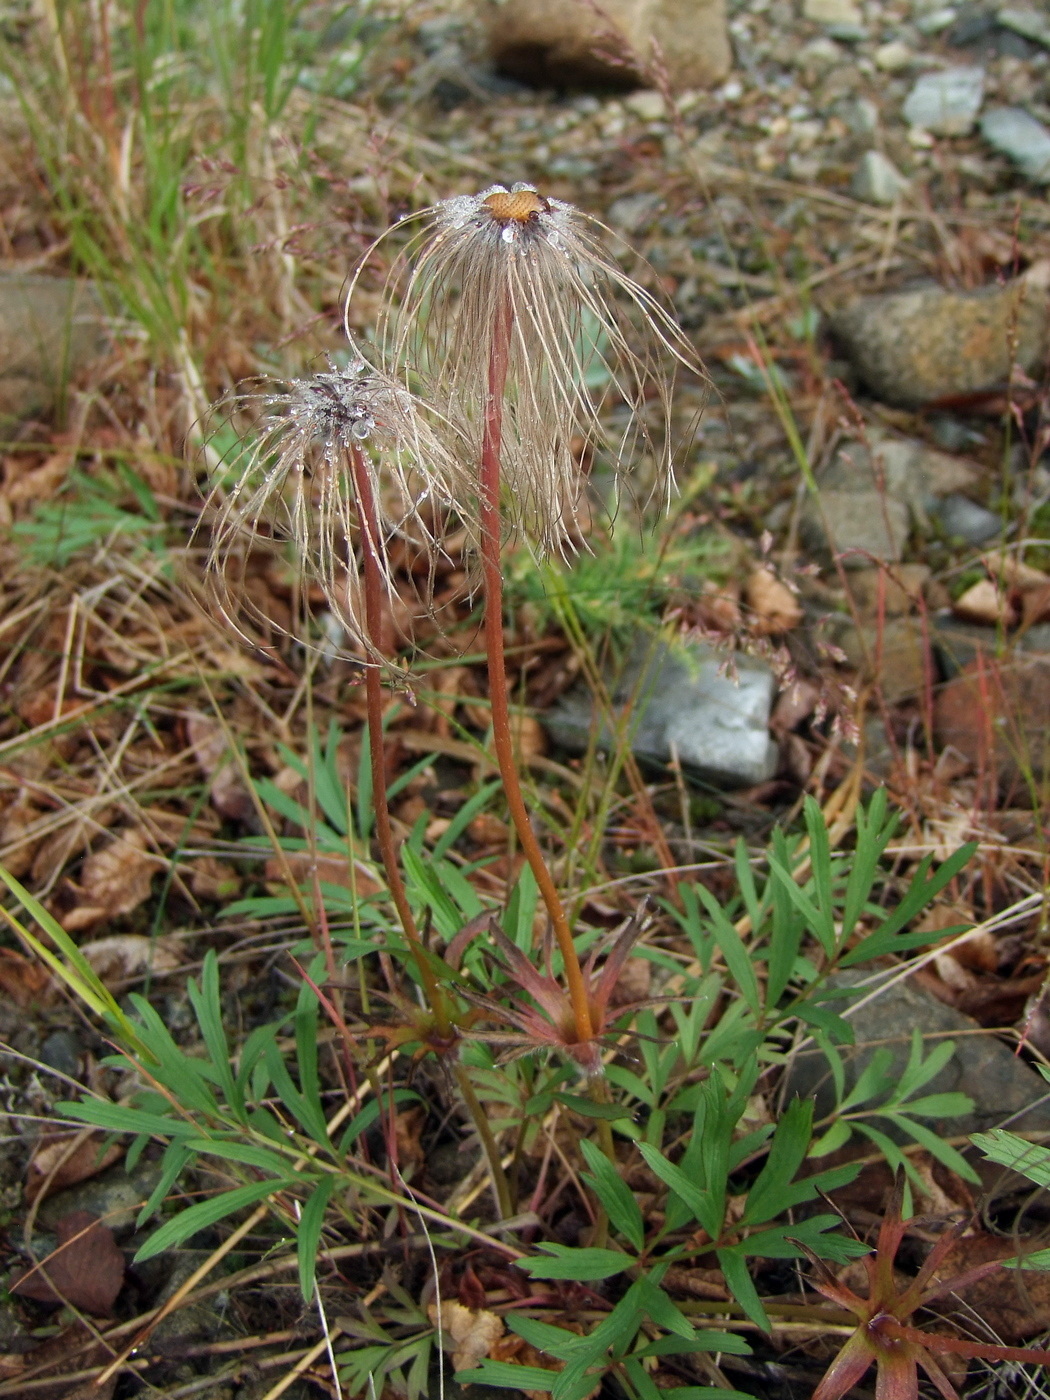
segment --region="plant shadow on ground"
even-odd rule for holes
[[[926,640],[928,686],[897,700],[879,667],[896,573],[878,569],[873,606],[841,569],[796,573],[801,476],[813,486],[855,411],[814,335],[812,229],[763,184],[718,197],[704,257],[683,270],[678,236],[643,238],[659,271],[684,283],[712,252],[736,267],[738,300],[713,283],[703,344],[716,390],[702,436],[689,435],[708,385],[687,380],[673,406],[681,492],[654,531],[611,499],[609,462],[585,443],[572,447],[593,488],[579,555],[541,568],[527,551],[507,559],[505,623],[513,734],[529,804],[571,915],[595,1035],[582,1043],[565,1001],[566,967],[502,801],[472,539],[436,505],[421,524],[443,538],[436,555],[418,530],[392,536],[377,645],[391,668],[378,747],[338,613],[278,539],[258,538],[242,558],[252,646],[208,619],[199,493],[244,436],[215,430],[210,405],[250,375],[289,376],[346,353],[339,329],[346,270],[398,214],[490,177],[431,138],[397,86],[418,55],[393,16],[258,1],[242,6],[46,6],[47,22],[5,18],[4,61],[19,102],[4,113],[15,261],[37,257],[97,280],[111,312],[109,358],[67,392],[64,420],[26,424],[5,448],[2,775],[0,850],[8,893],[0,985],[5,1064],[5,1247],[10,1257],[0,1395],[274,1394],[428,1395],[442,1355],[459,1380],[580,1400],[589,1395],[840,1395],[876,1362],[888,1396],[914,1395],[915,1365],[990,1394],[991,1370],[964,1381],[959,1359],[986,1359],[1020,1394],[1022,1347],[1047,1321],[1038,1235],[1046,1206],[997,1181],[954,1122],[972,1107],[951,1077],[958,1037],[911,1035],[855,1056],[851,1018],[904,973],[1041,1058],[1042,976],[1043,762],[1013,686],[1007,624],[987,632],[970,701],[987,715],[970,767],[934,747],[932,650]],[[701,636],[770,658],[782,680],[782,768],[764,788],[731,795],[637,765],[630,712],[612,713],[604,665],[642,630],[647,639]],[[1018,549],[981,563],[942,537],[928,557],[956,600],[984,581],[1033,627],[1039,571],[1044,505],[1019,521]],[[573,760],[548,751],[538,716],[582,675],[611,734]],[[844,670],[802,617],[851,609],[873,653]],[[990,1161],[1046,1187],[1045,1151],[999,1128],[973,1140]],[[416,943],[397,916],[376,838],[377,782],[387,795]],[[972,1292],[991,1266],[1023,1255],[1021,1322]],[[392,254],[374,251],[351,307],[352,330],[369,331]],[[669,160],[660,198],[689,218],[696,171]],[[596,331],[584,327],[598,354],[586,382],[622,433]],[[798,1065],[818,1058],[828,1092],[798,1096]],[[1014,405],[1036,473],[1039,407]],[[745,289],[761,281],[770,298],[746,318]],[[786,237],[798,276],[781,276]]]

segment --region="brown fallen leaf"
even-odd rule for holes
[[[124,1155],[125,1147],[117,1143],[106,1144],[107,1133],[83,1129],[72,1132],[46,1131],[39,1140],[27,1167],[25,1198],[31,1204],[42,1193],[48,1195],[96,1175]]]
[[[762,567],[753,571],[747,579],[745,587],[745,600],[752,613],[749,619],[752,630],[767,635],[776,635],[790,630],[799,625],[803,618],[803,610],[793,591],[768,568]]]
[[[12,950],[0,949],[0,998],[5,997],[23,1009],[47,999],[47,994],[52,988],[52,978],[44,968]]]
[[[160,867],[159,858],[147,852],[145,832],[136,828],[117,833],[109,844],[86,858],[81,868],[79,886],[75,886],[82,901],[65,914],[62,921],[67,931],[72,932],[131,913],[149,897],[153,877]]]
[[[88,1211],[74,1211],[57,1222],[58,1248],[40,1264],[21,1273],[11,1286],[11,1292],[21,1297],[52,1304],[69,1304],[95,1316],[108,1316],[124,1282],[125,1261],[110,1229],[99,1222],[98,1217]]]
[[[538,719],[533,716],[517,713],[510,718],[515,750],[525,760],[545,754],[547,749],[546,734]]]
[[[200,713],[190,713],[186,720],[187,736],[200,769],[209,782],[209,795],[212,806],[225,819],[242,822],[253,822],[256,816],[255,805],[236,763],[229,757],[229,745],[225,731],[217,719]]]
[[[241,878],[233,866],[207,855],[194,858],[189,863],[189,883],[193,894],[199,899],[228,900],[235,898],[241,889]]]
[[[1023,1342],[1050,1328],[1050,1273],[1032,1270],[1003,1269],[962,1288],[932,1306],[947,1315],[958,1314],[966,1320],[977,1315],[999,1340],[1008,1344]],[[1018,1255],[1016,1240],[978,1231],[957,1240],[942,1262],[932,1281],[950,1278],[992,1260],[1009,1258]]]
[[[454,1300],[442,1301],[440,1308],[434,1304],[428,1305],[428,1315],[436,1327],[440,1318],[443,1348],[452,1353],[453,1371],[472,1370],[483,1359],[489,1356],[494,1345],[503,1335],[505,1328],[502,1319],[490,1310],[469,1308]]]
[[[147,972],[169,972],[178,967],[181,961],[179,941],[162,937],[150,938],[143,935],[124,934],[107,936],[81,945],[80,951],[106,986],[128,980]]]

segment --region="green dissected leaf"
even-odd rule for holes
[[[858,1077],[856,1083],[839,1105],[838,1112],[844,1112],[877,1096],[885,1091],[894,1081],[889,1071],[894,1059],[892,1050],[887,1047],[879,1047],[873,1053],[871,1058]]]
[[[277,1191],[294,1187],[297,1179],[291,1175],[278,1179],[252,1183],[221,1194],[187,1208],[152,1234],[133,1257],[136,1263],[152,1257],[182,1243],[191,1236],[246,1206],[254,1204]]]
[[[577,1248],[544,1241],[539,1247],[553,1257],[547,1258],[534,1257],[517,1260],[517,1266],[537,1278],[589,1281],[607,1278],[622,1272],[633,1263],[631,1256],[613,1250],[587,1247]]]
[[[179,1176],[193,1156],[192,1152],[182,1141],[176,1140],[169,1144],[163,1155],[161,1176],[136,1219],[136,1228],[140,1229],[152,1216],[166,1198]]]
[[[311,1122],[318,1125],[325,1122],[318,1068],[317,1052],[319,1012],[317,994],[305,980],[300,988],[293,1020],[296,1049],[296,1063],[303,1102],[308,1106]],[[321,977],[324,964],[323,955],[319,953],[309,969],[309,975],[315,979]],[[327,1141],[327,1124],[325,1130]]]
[[[606,1211],[612,1224],[621,1232],[639,1254],[644,1248],[645,1230],[642,1213],[632,1192],[615,1167],[595,1144],[586,1139],[580,1142],[581,1152],[591,1170],[590,1174],[584,1174],[584,1179],[591,1187]]]
[[[809,842],[809,853],[815,897],[814,904],[819,913],[819,922],[812,925],[812,931],[820,941],[827,955],[833,956],[838,935],[835,926],[834,875],[827,824],[821,807],[812,796],[807,795],[804,804],[804,814]]]
[[[257,794],[268,807],[298,827],[311,832],[319,848],[330,853],[346,853],[346,839],[334,828],[316,817],[303,805],[287,795],[271,779],[255,778],[254,783]]]
[[[1050,1270],[1050,1249],[1043,1249],[1015,1259],[1008,1259],[1001,1261],[1001,1266],[1005,1268],[1014,1268],[1038,1270],[1043,1271]]]
[[[744,1241],[733,1247],[743,1255],[764,1258],[792,1258],[799,1256],[799,1250],[793,1241],[801,1240],[819,1255],[826,1240],[825,1232],[841,1225],[841,1218],[830,1213],[812,1217],[800,1223],[772,1227],[749,1235]],[[867,1247],[862,1245],[860,1253],[868,1253]]]
[[[1002,1129],[993,1129],[987,1132],[972,1134],[971,1141],[989,1160],[1020,1173],[1036,1184],[1045,1188],[1050,1186],[1050,1148],[1026,1140],[1020,1136]]]
[[[967,1181],[977,1185],[981,1179],[974,1169],[959,1152],[941,1137],[922,1124],[910,1119],[903,1111],[899,1113],[884,1113],[884,1116],[913,1138],[929,1151],[940,1161]]]
[[[193,1152],[215,1156],[270,1172],[277,1176],[286,1175],[288,1168],[288,1158],[269,1149],[226,1136],[221,1138],[194,1137],[185,1140],[185,1146]]]
[[[676,1387],[664,1388],[658,1387],[637,1358],[647,1354],[647,1350],[633,1353],[623,1363],[640,1400],[752,1400],[752,1396],[722,1387]]]
[[[947,1091],[909,1100],[900,1105],[900,1110],[910,1116],[942,1118],[963,1116],[972,1111],[975,1102],[967,1095],[958,1091]]]
[[[829,1154],[844,1146],[849,1140],[852,1134],[852,1126],[847,1120],[837,1119],[828,1130],[811,1144],[808,1155],[812,1158],[818,1158]]]
[[[314,1292],[317,1252],[325,1217],[326,1208],[333,1193],[340,1183],[337,1176],[329,1176],[322,1180],[315,1188],[302,1208],[297,1234],[297,1252],[300,1286],[303,1299],[308,1303],[312,1300]]]
[[[318,1144],[326,1148],[329,1144],[326,1122],[320,1105],[305,1098],[294,1085],[284,1060],[276,1044],[272,1041],[265,1050],[265,1061],[274,1086],[284,1106],[292,1112],[300,1124]]]
[[[804,927],[802,918],[781,883],[771,878],[767,883],[766,897],[770,899],[772,913],[767,962],[766,1002],[769,1009],[777,1007],[795,971]]]
[[[770,856],[770,873],[781,885],[787,896],[801,915],[806,925],[818,939],[829,958],[834,956],[836,937],[835,932],[834,907],[821,908],[814,900],[798,883],[791,867],[783,864],[774,856]]]
[[[595,1103],[593,1100],[569,1093],[559,1092],[554,1095],[554,1099],[572,1111],[588,1118],[614,1121],[633,1118],[630,1109],[624,1105]]]
[[[666,1331],[690,1343],[696,1338],[695,1328],[681,1312],[666,1293],[644,1277],[638,1281],[638,1293],[639,1301],[652,1322]]]
[[[526,1317],[510,1313],[506,1320],[509,1328],[538,1350],[557,1359],[566,1360],[570,1358],[584,1340],[580,1335],[569,1330]]]
[[[924,1059],[924,1043],[922,1033],[918,1027],[913,1027],[908,1062],[899,1077],[894,1096],[894,1102],[902,1102],[931,1080],[947,1065],[955,1051],[955,1042],[951,1040],[939,1042]]]
[[[210,1072],[213,1079],[215,1072],[205,1061],[187,1055],[177,1046],[155,1008],[137,993],[131,993],[129,998],[141,1020],[140,1037],[156,1062],[151,1068],[154,1077],[171,1090],[175,1098],[184,1109],[194,1109],[211,1118],[219,1117],[219,1106],[208,1082]]]
[[[243,1100],[238,1104],[238,1096],[230,1061],[230,1053],[223,1022],[219,983],[218,960],[214,950],[209,950],[204,959],[200,989],[193,979],[189,980],[187,990],[210,1057],[212,1067],[216,1073],[227,1103],[243,1111]]]
[[[638,1148],[650,1168],[690,1210],[695,1218],[713,1239],[719,1236],[722,1226],[722,1212],[717,1201],[713,1199],[710,1193],[697,1187],[679,1167],[669,1162],[655,1146],[642,1142]]]
[[[842,911],[840,945],[848,942],[871,894],[877,876],[878,868],[886,847],[898,824],[896,814],[886,821],[887,793],[885,788],[878,788],[866,810],[860,806],[857,811],[855,848],[852,855]]]
[[[761,1222],[772,1218],[785,1208],[784,1195],[803,1161],[810,1143],[813,1108],[813,1101],[797,1099],[790,1104],[777,1125],[764,1166],[749,1191],[741,1223],[745,1225]]]
[[[921,912],[967,864],[977,849],[976,843],[968,843],[954,852],[930,875],[933,857],[927,854],[920,863],[904,896],[894,910],[875,931],[842,957],[838,965],[845,967],[934,941],[942,936],[942,931],[922,933],[900,934],[900,930]]]
[[[753,1348],[738,1334],[706,1329],[696,1331],[691,1341],[685,1342],[677,1336],[664,1337],[631,1353],[631,1357],[642,1358],[651,1356],[682,1355],[698,1352],[722,1352],[733,1355],[750,1355]]]
[[[549,1393],[553,1388],[555,1378],[558,1373],[531,1366],[521,1366],[510,1363],[484,1358],[476,1368],[457,1373],[456,1380],[462,1384],[487,1384],[495,1387],[523,1391],[540,1391]]]
[[[169,1117],[150,1113],[131,1107],[96,1099],[88,1099],[81,1103],[59,1102],[54,1107],[66,1117],[103,1128],[109,1131],[134,1134],[147,1133],[154,1136],[187,1138],[199,1134],[199,1125],[173,1115]]]
[[[770,1324],[748,1269],[746,1259],[746,1244],[715,1251],[728,1288],[733,1297],[742,1308],[749,1319],[766,1332],[770,1332]]]
[[[808,1001],[803,1001],[791,1007],[791,1013],[804,1023],[823,1033],[825,1037],[841,1044],[853,1044],[855,1039],[855,1032],[850,1023],[837,1013],[824,1006]]]
[[[749,1009],[757,1016],[761,1011],[761,996],[751,956],[738,933],[714,895],[703,884],[697,884],[695,888],[697,896],[703,903],[713,928],[715,940],[722,953],[729,971]]]

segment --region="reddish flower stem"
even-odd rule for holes
[[[426,952],[414,920],[399,866],[387,799],[383,734],[383,703],[381,677],[378,665],[372,660],[365,668],[366,704],[372,772],[372,791],[377,840],[391,896],[413,955],[438,1034],[451,1041],[453,1030],[447,998],[427,960]],[[379,647],[382,630],[382,572],[379,560],[379,523],[377,507],[361,449],[353,445],[350,456],[361,527],[361,543],[366,629],[374,646]],[[513,1214],[513,1201],[501,1160],[499,1147],[464,1065],[455,1057],[453,1072],[476,1128],[490,1168],[500,1218],[507,1219]]]
[[[482,447],[479,495],[484,596],[484,624],[494,747],[511,819],[549,915],[561,954],[578,1040],[587,1042],[594,1034],[585,981],[564,907],[530,822],[520,784],[511,729],[503,631],[500,488],[503,402],[508,369],[513,312],[508,300],[496,310],[496,323],[490,352]]]
[[[412,950],[423,987],[439,1033],[445,1036],[451,1031],[446,1000],[429,963],[415,923],[400,870],[386,793],[382,681],[379,666],[373,659],[365,665],[365,693],[372,776],[372,795],[377,841],[389,889],[401,924]],[[379,649],[382,632],[382,595],[383,583],[379,552],[379,517],[373,490],[361,449],[355,445],[350,448],[351,467],[361,527],[361,545],[366,631],[373,645]]]

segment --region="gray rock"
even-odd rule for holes
[[[1000,388],[1008,382],[1014,358],[1026,373],[1039,378],[1047,352],[1050,263],[1040,262],[1004,286],[992,285],[973,292],[949,292],[938,286],[861,297],[827,317],[828,327],[868,388],[883,401],[908,407]]]
[[[923,694],[927,681],[926,661],[928,644],[921,625],[917,619],[909,617],[887,619],[881,626],[865,625],[858,629],[851,625],[840,630],[838,641],[851,665],[867,680],[877,682],[883,701],[890,706]]]
[[[752,785],[769,779],[776,770],[779,750],[767,731],[775,685],[772,673],[763,662],[746,656],[727,656],[702,643],[673,647],[643,638],[636,643],[619,673],[609,678],[613,702],[620,714],[630,705],[629,730],[632,750],[641,759],[664,764],[676,753],[681,763],[710,781],[728,786]],[[581,690],[564,697],[542,720],[556,743],[577,753],[588,746],[596,720],[593,699]],[[598,737],[599,746],[610,748],[614,738],[604,723]]]
[[[1026,38],[1050,48],[1050,15],[1043,9],[1009,6],[1000,9],[997,14],[998,24]]]
[[[840,557],[847,568],[869,567],[873,559],[897,562],[901,560],[910,522],[909,509],[905,502],[874,490],[829,490],[821,489],[818,503],[809,498],[804,506],[800,523],[804,540],[811,548],[826,548]]]
[[[1050,654],[1050,622],[1044,622],[1032,626],[1025,630],[1018,642],[1020,649],[1031,654]]]
[[[854,1029],[856,1045],[844,1048],[847,1091],[852,1088],[880,1045],[894,1051],[889,1073],[896,1079],[906,1066],[914,1027],[929,1039],[926,1054],[947,1037],[956,1037],[954,1054],[943,1070],[920,1090],[921,1095],[953,1091],[966,1094],[975,1102],[971,1113],[942,1120],[919,1119],[932,1129],[953,1136],[984,1130],[1008,1122],[1015,1131],[1044,1131],[1050,1128],[1050,1104],[1037,1102],[1048,1097],[1048,1085],[991,1032],[983,1032],[974,1020],[939,1002],[908,981],[895,984],[856,1011],[845,1015]],[[827,1113],[834,1104],[827,1062],[818,1051],[800,1055],[790,1081],[790,1090],[817,1099],[817,1117]],[[854,988],[871,973],[851,968],[833,975],[828,984],[844,990]],[[882,1118],[875,1125],[899,1142],[910,1140]],[[843,1014],[842,1003],[831,1002],[831,1008]]]
[[[806,19],[824,26],[828,33],[834,38],[850,41],[862,40],[867,34],[863,13],[854,0],[803,0],[803,14]]]
[[[879,438],[873,435],[868,442],[850,441],[843,444],[820,476],[821,489],[854,490],[874,490],[907,504],[920,525],[925,525],[927,514],[939,498],[951,492],[972,490],[980,484],[980,469],[968,460],[930,448],[922,441],[892,437]]]
[[[121,1163],[89,1179],[74,1185],[48,1198],[40,1208],[39,1219],[43,1228],[51,1227],[65,1215],[78,1210],[90,1211],[118,1236],[131,1230],[144,1201],[149,1197],[160,1178],[161,1163],[140,1160],[130,1176]]]
[[[918,15],[915,21],[916,27],[920,33],[926,36],[931,36],[939,33],[955,23],[958,16],[958,9],[953,6],[936,6],[932,8],[927,8],[924,13]]]
[[[882,205],[891,205],[910,190],[910,182],[882,152],[872,150],[864,153],[860,160],[851,183],[851,193],[857,198],[866,202]]]
[[[39,1057],[43,1063],[73,1078],[77,1076],[80,1058],[83,1048],[75,1033],[69,1030],[59,1029],[47,1036],[40,1048]]]
[[[671,87],[676,90],[713,86],[726,77],[733,63],[727,26],[725,0],[605,0],[601,8],[565,0],[483,0],[481,10],[493,56],[499,68],[524,81],[561,86],[598,85],[631,86],[643,81],[655,41],[660,46]]]
[[[1018,167],[1028,180],[1038,184],[1050,183],[1050,131],[1039,121],[1021,108],[1013,107],[1000,107],[989,110],[981,119],[980,128],[982,136],[996,149],[1010,158]]]
[[[996,628],[967,622],[956,617],[949,611],[932,616],[930,628],[931,637],[944,677],[954,677],[971,665],[979,655],[989,658],[997,656],[1002,648],[1002,640]]]
[[[999,535],[1003,529],[1002,517],[958,493],[951,493],[938,502],[935,508],[936,517],[941,527],[950,538],[959,538],[972,545],[979,545]]]
[[[36,274],[0,272],[0,430],[22,418],[51,409],[60,399],[67,383],[107,349],[108,340],[104,310],[95,288],[90,283]]]
[[[943,136],[965,135],[972,129],[983,100],[985,74],[983,68],[975,66],[959,66],[923,74],[916,82],[904,103],[903,114],[909,125]]]

